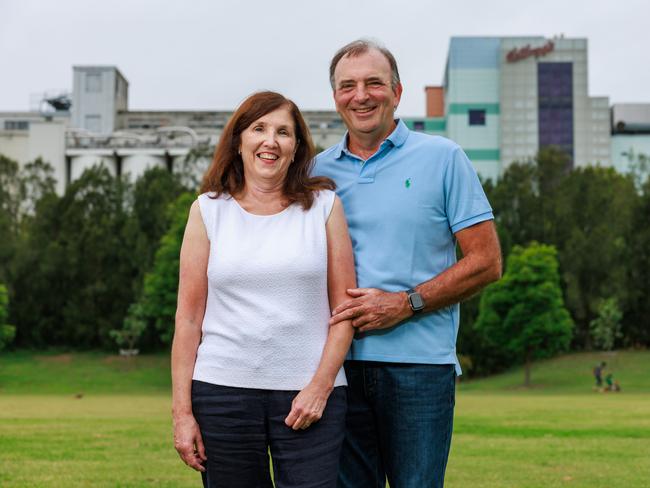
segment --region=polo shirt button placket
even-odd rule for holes
[[[359,172],[358,183],[365,184],[374,183],[374,174],[377,161],[372,159],[376,156],[372,156],[372,157],[364,161],[360,160],[361,165]]]

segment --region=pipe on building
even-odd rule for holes
[[[189,136],[192,140],[192,145],[196,145],[199,138],[197,133],[192,129],[188,127],[178,126],[166,126],[164,127],[160,127],[156,129],[156,132],[163,133],[170,133],[177,132],[185,134]]]

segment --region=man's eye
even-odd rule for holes
[[[346,85],[342,85],[338,88],[343,91],[347,91],[353,88],[354,86],[355,85],[347,84]]]
[[[382,82],[378,80],[372,80],[374,81],[370,81],[366,84],[369,86],[373,86],[374,87],[379,86],[383,86],[383,82]]]

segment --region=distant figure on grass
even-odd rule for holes
[[[603,385],[603,377],[602,379],[603,372],[606,367],[606,362],[602,361],[600,364],[595,366],[593,370],[593,374],[595,381],[595,385],[594,389],[601,390]]]
[[[613,379],[613,372],[612,374],[611,372],[606,375],[605,380],[605,384],[607,385],[605,391],[609,391],[620,392],[620,385],[618,381]]]

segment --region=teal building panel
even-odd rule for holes
[[[402,119],[409,129],[436,135],[446,135],[447,126],[447,122],[446,118],[440,117],[419,118],[413,117],[403,118]]]
[[[486,110],[486,114],[492,114],[492,115],[500,113],[500,108],[499,103],[482,103],[479,102],[475,103],[451,103],[449,106],[449,114],[467,114],[469,110],[482,109]]]

